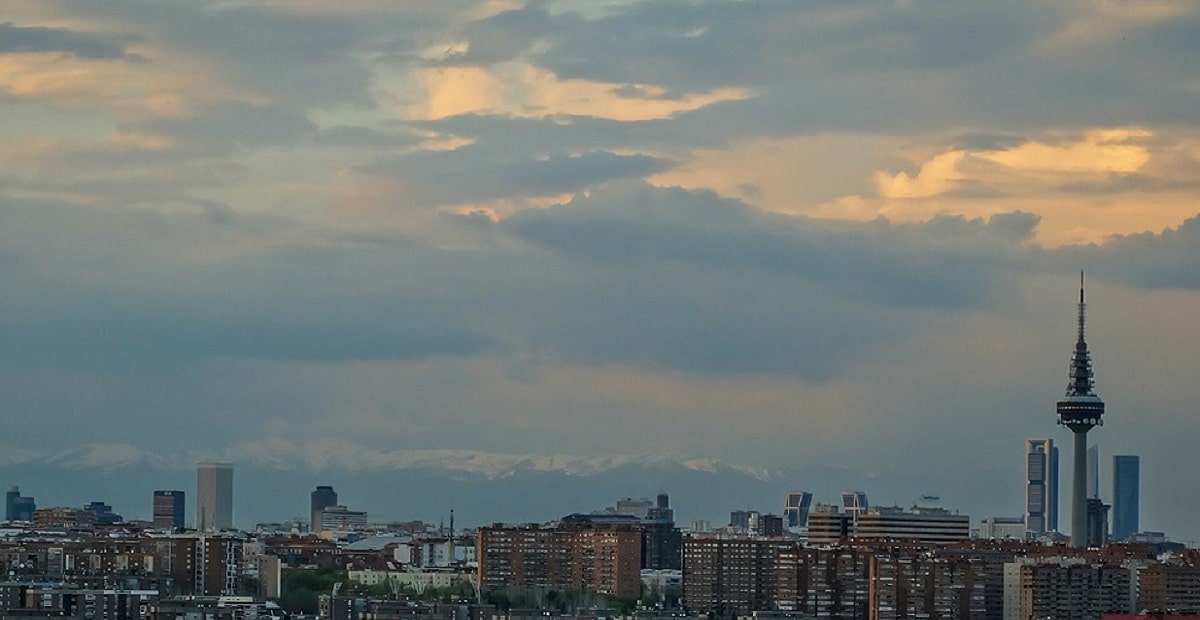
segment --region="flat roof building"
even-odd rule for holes
[[[197,464],[196,529],[202,531],[229,529],[233,528],[233,464],[207,461]]]

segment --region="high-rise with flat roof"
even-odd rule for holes
[[[310,495],[310,532],[320,532],[322,525],[321,518],[321,514],[325,509],[338,505],[338,495],[332,486],[325,485],[318,486]]]
[[[233,464],[207,461],[197,464],[196,529],[202,531],[229,529],[233,527]]]
[[[1139,531],[1139,496],[1140,458],[1135,455],[1116,455],[1113,459],[1112,532],[1112,538],[1116,540],[1126,539]]]
[[[1058,496],[1058,450],[1052,439],[1045,438],[1026,439],[1026,465],[1025,526],[1029,536],[1036,538],[1057,530]]]
[[[185,525],[185,492],[177,490],[158,490],[153,493],[152,515],[153,525],[158,528],[169,529],[182,529]]]

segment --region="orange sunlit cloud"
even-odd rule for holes
[[[662,89],[652,85],[634,85],[641,96],[623,96],[619,91],[624,85],[576,79],[561,80],[550,71],[519,63],[508,63],[491,68],[477,67],[453,67],[423,70],[416,76],[426,96],[407,110],[410,118],[435,119],[470,113],[489,113],[520,117],[544,117],[558,114],[591,116],[622,121],[631,121],[667,118],[677,113],[697,109],[716,102],[745,99],[752,95],[749,91],[739,88],[721,88],[705,93],[693,93],[679,98],[664,98]]]
[[[959,215],[972,218],[1019,210],[1037,214],[1042,220],[1036,232],[1037,242],[1049,245],[1101,241],[1111,235],[1153,231],[1175,226],[1195,213],[1194,194],[1178,184],[1189,182],[1200,168],[1200,138],[1156,135],[1142,128],[1097,128],[1074,133],[1032,138],[1010,147],[974,150],[950,147],[927,149],[910,159],[909,170],[901,170],[894,157],[905,150],[897,139],[851,134],[831,134],[782,140],[757,140],[736,145],[730,149],[692,152],[678,168],[654,176],[649,180],[656,185],[710,189],[767,210],[835,219],[871,220],[882,216],[894,221],[919,221],[942,215]],[[1125,187],[1115,181],[1132,175],[1160,180],[1163,188]],[[1103,191],[1071,189],[1090,185]]]

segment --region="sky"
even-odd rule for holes
[[[263,442],[298,451],[321,443],[357,450],[460,449],[530,455],[691,454],[768,468],[824,464],[862,470],[880,482],[867,493],[886,499],[891,481],[919,479],[948,504],[981,516],[1021,514],[1024,439],[1048,436],[1069,447],[1070,434],[1055,424],[1054,403],[1066,390],[1080,270],[1087,270],[1088,336],[1107,419],[1090,437],[1100,445],[1104,494],[1111,454],[1142,455],[1142,527],[1200,540],[1196,361],[1200,328],[1200,3],[1152,0],[963,2],[726,0],[258,0],[92,1],[6,0],[0,26],[0,390],[8,423],[0,442],[10,454],[102,442],[221,457]]]

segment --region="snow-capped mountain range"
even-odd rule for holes
[[[92,469],[107,471],[137,467],[150,467],[158,469],[191,469],[199,460],[218,460],[283,470],[302,469],[310,471],[381,472],[403,470],[437,470],[482,476],[491,480],[513,476],[520,471],[557,472],[570,476],[590,476],[629,466],[651,467],[672,465],[698,472],[714,473],[725,468],[760,481],[767,481],[780,473],[764,468],[723,462],[713,458],[677,453],[633,455],[523,455],[461,449],[378,450],[343,441],[325,440],[300,444],[277,439],[246,443],[224,452],[157,454],[129,444],[109,443],[92,443],[54,452],[0,446],[0,467],[42,464],[69,470]]]
[[[452,509],[459,525],[468,526],[499,522],[546,522],[574,512],[598,511],[625,497],[651,497],[667,491],[678,523],[686,525],[699,518],[721,526],[733,509],[780,514],[786,492],[798,489],[811,491],[816,502],[836,502],[839,490],[864,489],[886,502],[902,502],[928,491],[924,480],[882,480],[873,474],[839,466],[801,463],[782,471],[725,462],[713,458],[677,453],[634,455],[524,455],[460,449],[380,450],[335,440],[293,443],[277,439],[244,443],[222,451],[159,453],[122,443],[93,443],[54,451],[0,446],[0,486],[20,485],[21,494],[34,496],[39,507],[84,505],[92,501],[105,501],[128,519],[149,519],[153,490],[168,489],[186,492],[188,511],[194,510],[195,466],[202,459],[234,462],[234,519],[239,528],[297,518],[307,520],[309,495],[316,485],[334,485],[342,505],[368,512],[371,522],[420,519],[432,524],[447,519]]]

